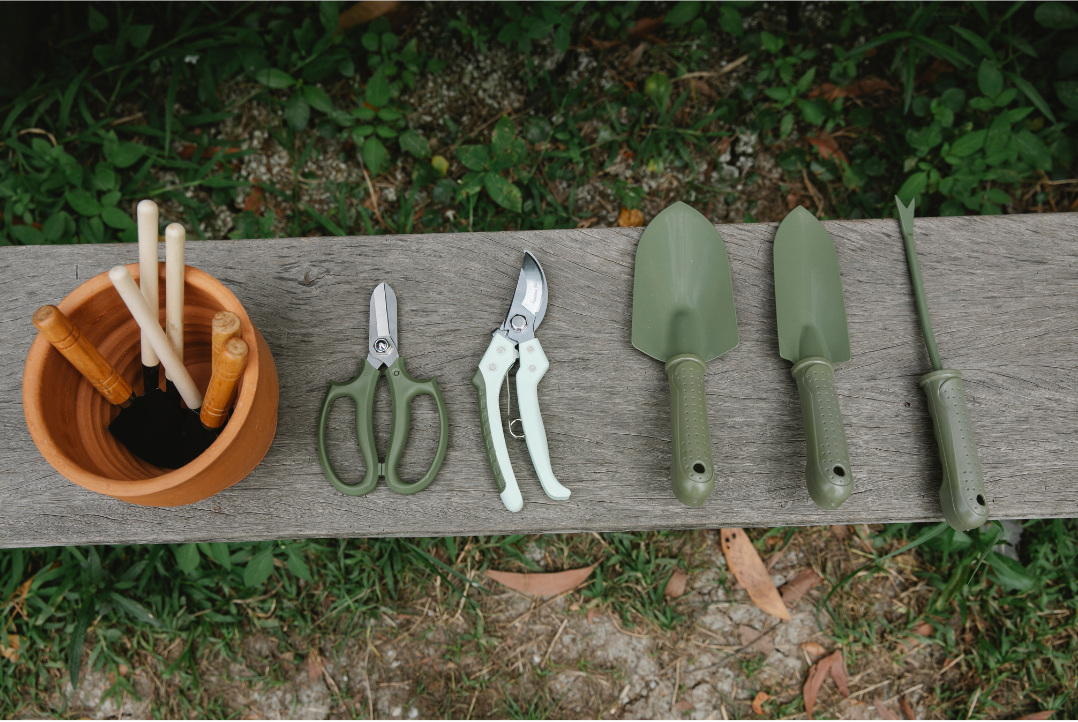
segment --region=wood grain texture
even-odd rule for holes
[[[664,368],[629,345],[633,260],[639,228],[191,243],[187,262],[216,276],[237,295],[273,351],[281,383],[278,435],[263,463],[242,482],[200,503],[173,509],[141,508],[85,491],[57,475],[34,448],[23,419],[20,391],[22,367],[35,330],[28,320],[38,306],[59,301],[83,280],[137,256],[133,245],[0,248],[4,280],[29,279],[30,285],[0,284],[0,438],[0,545],[11,547],[61,544],[238,540],[314,537],[418,536],[830,524],[939,520],[940,466],[925,398],[916,380],[930,368],[919,330],[897,221],[829,221],[842,272],[854,358],[836,366],[835,383],[846,426],[856,490],[838,511],[816,508],[804,488],[805,440],[795,383],[777,349],[771,256],[775,224],[720,225],[730,257],[741,344],[708,365],[707,389],[717,482],[709,502],[694,510],[677,503],[671,490],[669,401]],[[917,219],[916,233],[929,306],[945,365],[962,371],[994,518],[1078,517],[1078,214]],[[404,498],[381,485],[365,498],[340,495],[323,478],[316,454],[315,424],[329,381],[353,379],[366,352],[369,294],[384,279],[397,293],[400,351],[416,378],[437,376],[450,414],[450,445],[441,474],[425,492]],[[538,390],[556,475],[573,492],[569,502],[552,502],[542,493],[523,442],[507,439],[525,503],[522,511],[511,515],[500,503],[483,448],[475,392],[468,381],[511,301],[524,248],[537,252],[550,283],[550,306],[538,333],[552,365]],[[426,469],[438,438],[434,405],[422,396],[413,406],[412,435],[401,468],[406,480]],[[338,402],[330,419],[330,454],[335,467],[358,480],[362,473],[351,406]],[[376,406],[379,447],[384,455],[389,426],[388,393],[383,382]]]

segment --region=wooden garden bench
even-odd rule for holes
[[[898,522],[939,520],[940,464],[918,377],[930,368],[919,330],[898,224],[891,219],[825,223],[837,243],[854,359],[837,367],[836,380],[853,466],[855,493],[837,512],[814,506],[804,487],[805,441],[796,387],[777,349],[771,254],[775,223],[720,226],[730,257],[740,334],[740,347],[709,364],[707,386],[718,483],[703,507],[688,509],[675,500],[669,482],[669,399],[663,366],[630,347],[633,260],[640,228],[197,242],[188,244],[188,263],[211,273],[233,290],[269,343],[281,379],[277,436],[265,460],[246,480],[203,502],[180,508],[144,508],[90,493],[60,477],[40,456],[26,428],[21,401],[22,368],[35,333],[29,318],[39,305],[58,302],[85,279],[138,257],[134,245],[3,248],[0,387],[0,546],[250,540],[308,537],[424,536]],[[930,309],[944,362],[963,373],[994,518],[1078,517],[1078,214],[918,219],[916,231]],[[316,454],[316,418],[329,381],[351,379],[366,353],[368,300],[374,285],[390,281],[398,296],[401,349],[415,377],[437,376],[451,417],[449,448],[441,473],[429,489],[415,496],[398,496],[381,483],[369,497],[344,497],[325,481]],[[548,276],[551,301],[540,335],[552,366],[539,390],[555,472],[573,494],[568,502],[551,502],[541,491],[523,443],[508,441],[525,503],[514,515],[502,506],[484,453],[475,391],[469,381],[513,294],[522,251],[535,250]],[[405,470],[417,477],[434,453],[437,419],[432,405],[417,401]],[[351,407],[336,407],[330,435],[335,466],[360,474]],[[383,440],[388,431],[388,396],[383,383],[378,415]]]

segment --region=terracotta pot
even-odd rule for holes
[[[277,372],[269,348],[235,296],[216,279],[189,265],[185,270],[185,364],[201,391],[209,384],[212,318],[220,310],[229,310],[241,318],[242,337],[250,349],[249,361],[239,384],[233,415],[216,441],[194,461],[177,470],[160,469],[135,457],[108,432],[107,426],[120,410],[107,402],[40,333],[32,344],[24,369],[23,388],[24,413],[31,436],[46,460],[65,478],[89,490],[139,505],[176,506],[198,502],[240,481],[259,464],[267,452],[275,434],[279,393]],[[80,286],[57,305],[141,395],[142,385],[139,329],[105,272]],[[163,322],[165,305],[164,264],[161,263],[159,308]],[[139,264],[130,264],[127,268],[137,280]]]

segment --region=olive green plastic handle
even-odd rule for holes
[[[791,372],[798,385],[807,443],[806,481],[810,496],[817,505],[825,509],[836,509],[849,498],[853,489],[853,481],[843,421],[833,380],[834,366],[824,357],[808,357],[796,363]]]
[[[687,506],[694,507],[702,505],[708,498],[714,487],[714,467],[705,392],[705,361],[695,354],[679,354],[669,359],[665,366],[670,388],[672,429],[673,433],[671,477],[676,498]]]
[[[943,480],[940,490],[940,499],[945,519],[956,530],[966,531],[984,524],[988,521],[989,513],[981,465],[959,371],[950,369],[929,372],[920,378],[919,383],[926,394],[943,470]]]
[[[353,380],[344,384],[331,383],[320,414],[317,438],[320,461],[328,481],[340,492],[352,496],[362,496],[372,492],[380,477],[385,477],[387,485],[392,491],[404,495],[414,494],[427,488],[439,471],[446,453],[448,440],[448,418],[445,404],[435,378],[421,381],[409,375],[401,357],[385,369],[391,396],[392,424],[385,464],[378,462],[373,425],[373,409],[376,386],[381,373],[364,360],[360,374]],[[344,484],[329,463],[325,431],[330,409],[333,403],[342,396],[353,399],[356,409],[356,436],[366,467],[364,478],[359,484],[352,485]],[[440,427],[438,446],[433,461],[425,474],[418,481],[404,482],[398,474],[398,466],[407,444],[410,421],[410,405],[415,396],[426,394],[434,398],[438,410]]]

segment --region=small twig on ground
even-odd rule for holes
[[[543,667],[549,659],[556,644],[569,620],[566,617],[562,622],[553,639],[551,642],[543,659],[539,666]]]

